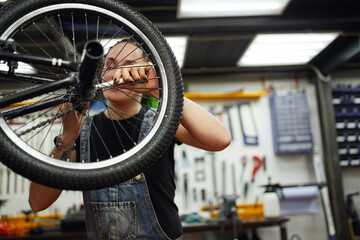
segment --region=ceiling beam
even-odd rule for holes
[[[331,73],[335,70],[341,67],[355,56],[359,54],[360,54],[360,36],[353,36],[351,37],[347,37],[347,42],[346,46],[345,44],[340,48],[336,48],[336,51],[335,51],[329,56],[322,60],[320,64],[316,64],[321,72],[325,75],[327,75]]]
[[[299,18],[267,17],[261,17],[259,18],[230,18],[208,19],[191,19],[170,21],[166,22],[164,21],[154,22],[157,27],[165,34],[213,34],[217,35],[222,34],[232,34],[266,32],[281,32],[288,31],[292,32],[297,31],[337,31],[341,30],[347,32],[358,31],[358,27],[360,23],[360,17],[336,18],[311,18],[303,19]]]
[[[229,73],[250,72],[297,72],[306,71],[310,69],[311,68],[307,65],[286,65],[282,66],[276,66],[254,67],[211,67],[191,68],[187,68],[181,69],[182,74],[203,74],[224,73]]]

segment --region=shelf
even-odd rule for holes
[[[235,91],[237,92],[219,93],[212,93],[192,92],[185,92],[184,95],[187,98],[194,100],[230,100],[235,99],[233,100],[240,99],[257,99],[268,94],[267,93],[266,91],[257,91],[251,92],[239,91]]]
[[[360,165],[360,104],[360,86],[354,86],[350,85],[344,86],[339,85],[332,88],[333,101],[332,101],[336,123],[334,127],[335,127],[337,133],[337,137],[336,139],[338,146],[339,163],[341,167],[359,167]]]

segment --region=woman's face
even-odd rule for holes
[[[104,69],[103,82],[113,81],[116,78],[121,74],[121,69],[125,67],[129,69],[129,67],[139,65],[143,65],[145,62],[143,58],[143,53],[142,49],[136,47],[134,44],[130,43],[123,42],[113,46],[107,55],[105,61]],[[141,94],[133,92],[127,89],[119,88],[113,89],[107,89],[103,91],[104,97],[110,102],[118,103],[117,104],[130,101],[136,102],[133,98],[141,100]]]

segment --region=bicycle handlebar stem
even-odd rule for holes
[[[100,76],[102,68],[103,62],[103,57],[104,51],[102,46],[99,42],[95,41],[90,41],[85,44],[82,57],[81,62],[79,69],[78,82],[79,80],[78,88],[78,92],[81,98],[86,100],[90,100],[94,93],[94,88],[97,76]]]

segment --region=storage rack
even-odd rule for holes
[[[273,132],[274,150],[275,154],[289,154],[308,153],[313,151],[313,140],[310,122],[310,116],[307,99],[305,91],[291,91],[289,92],[281,92],[273,93],[270,99],[270,105],[272,125]]]
[[[337,135],[338,151],[340,162],[340,167],[345,167],[360,166],[360,85],[356,86],[352,85],[337,85],[332,88],[332,93],[333,97],[332,101],[334,109],[335,120],[336,122],[335,126]]]

